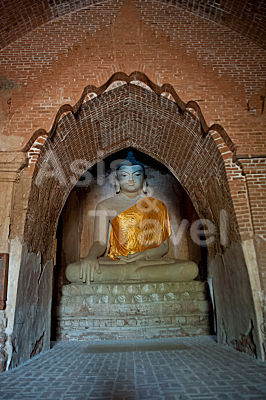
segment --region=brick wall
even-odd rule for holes
[[[255,236],[255,240],[258,260],[260,269],[259,271],[264,292],[264,306],[265,322],[266,320],[266,212],[265,214],[266,206],[266,158],[261,158],[255,157],[248,159],[240,159],[241,164],[242,164],[247,183],[248,196],[251,208],[250,211],[251,219]]]
[[[121,70],[127,73],[137,70],[144,71],[155,83],[170,82],[184,101],[193,99],[198,101],[209,124],[218,122],[222,124],[238,147],[238,154],[261,153],[265,152],[264,123],[266,114],[261,114],[265,69],[265,51],[255,44],[247,40],[231,30],[196,16],[180,8],[168,6],[159,2],[127,2],[115,0],[100,5],[95,5],[54,20],[8,46],[1,53],[0,74],[15,82],[15,87],[2,105],[1,132],[4,136],[5,142],[13,144],[10,135],[16,136],[18,145],[31,137],[34,131],[40,128],[50,129],[57,110],[64,103],[74,104],[79,98],[84,87],[88,84],[102,85],[114,72]],[[249,101],[249,112],[246,108]]]
[[[0,48],[4,47],[9,43],[17,39],[41,25],[55,18],[91,5],[96,3],[100,6],[107,1],[85,0],[74,1],[68,0],[35,0],[33,4],[30,0],[3,0],[1,4],[0,21]],[[264,37],[266,8],[263,0],[258,0],[255,2],[248,0],[237,1],[239,0],[232,0],[229,2],[225,0],[209,0],[205,1],[199,0],[190,1],[184,0],[162,0],[161,3],[171,4],[180,7],[205,18],[227,26],[260,44],[265,45]],[[156,0],[155,3],[160,1]]]
[[[251,216],[255,234],[261,236],[262,239],[266,240],[266,217],[265,213],[266,203],[266,184],[265,180],[266,174],[266,157],[252,157],[248,159],[240,159],[241,165],[242,163],[244,173],[246,177],[248,190],[249,194],[248,193],[251,209]]]

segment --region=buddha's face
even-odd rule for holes
[[[132,193],[136,192],[136,193],[142,189],[144,181],[144,173],[142,167],[138,165],[133,165],[131,166],[121,166],[117,172],[117,178],[119,182],[120,186],[120,190],[123,192],[128,192]]]

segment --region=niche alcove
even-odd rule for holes
[[[82,176],[70,194],[60,216],[57,233],[57,253],[54,271],[53,306],[52,315],[52,340],[69,339],[138,339],[209,334],[213,332],[213,322],[212,309],[207,282],[207,250],[203,243],[203,236],[199,237],[201,244],[192,239],[190,232],[191,227],[200,221],[191,201],[179,182],[164,165],[144,153],[131,148],[126,148],[107,157],[94,166]],[[163,201],[167,208],[170,218],[172,234],[170,238],[168,257],[195,262],[199,267],[199,273],[195,281],[187,282],[167,282],[167,280],[156,283],[148,281],[135,283],[121,282],[102,284],[92,283],[88,286],[84,284],[71,285],[64,274],[67,265],[87,256],[93,241],[93,234],[96,204],[103,200],[115,196],[114,179],[117,162],[126,159],[129,151],[133,153],[135,158],[144,165],[148,186],[148,196]]]
[[[232,158],[234,147],[226,132],[219,126],[213,126],[211,132],[205,121],[198,105],[193,101],[186,104],[180,99],[171,85],[167,84],[160,87],[153,83],[142,73],[134,72],[130,76],[120,72],[113,75],[105,84],[98,88],[87,86],[75,107],[65,105],[60,108],[50,132],[42,130],[36,132],[25,148],[29,152],[37,137],[46,135],[33,173],[22,243],[19,257],[20,263],[12,337],[16,346],[10,357],[13,366],[31,357],[37,347],[41,350],[50,348],[51,328],[51,307],[53,286],[52,282],[57,229],[60,215],[71,192],[71,197],[75,197],[77,188],[72,191],[82,175],[100,161],[130,147],[156,160],[166,167],[188,195],[200,220],[209,220],[214,226],[214,241],[207,246],[207,256],[208,276],[212,279],[216,305],[217,329],[217,340],[221,343],[227,343],[258,357],[263,357],[262,340],[259,324],[260,316],[255,306],[247,264],[243,249],[228,179],[232,179],[231,171],[237,169]],[[222,158],[222,150],[228,163]]]

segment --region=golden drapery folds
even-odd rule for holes
[[[122,212],[114,218],[111,223],[111,231],[110,235],[108,256],[113,260],[117,260],[119,256],[125,256],[157,247],[171,235],[171,228],[167,209],[164,203],[157,199],[146,197],[139,201],[133,206]]]

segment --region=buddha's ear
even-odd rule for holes
[[[115,183],[114,183],[116,195],[117,194],[120,192],[120,184],[116,176],[115,178]]]
[[[145,194],[147,194],[147,189],[148,183],[147,185],[147,180],[145,179],[143,183],[143,185],[142,189]]]

